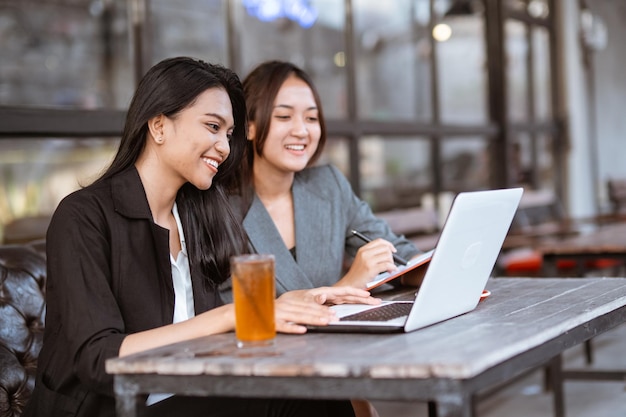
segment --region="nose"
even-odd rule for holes
[[[306,137],[308,134],[308,129],[306,123],[302,118],[297,117],[295,118],[294,119],[294,123],[292,129],[292,135],[296,137],[301,137],[299,138]]]
[[[215,148],[222,158],[225,159],[227,158],[230,152],[230,146],[227,137],[223,137],[225,138],[220,138],[215,144]]]

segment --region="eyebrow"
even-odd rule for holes
[[[293,109],[294,107],[294,106],[283,104],[279,104],[273,107],[276,109],[276,108],[280,108]],[[314,110],[318,110],[318,107],[316,106],[312,106],[304,110],[307,110],[305,111]]]
[[[222,124],[226,125],[227,123],[225,118],[219,114],[215,113],[205,113],[204,116],[211,116],[217,118]],[[233,124],[228,127],[230,129],[232,129],[236,126]]]

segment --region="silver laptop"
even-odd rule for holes
[[[422,283],[413,301],[390,301],[377,306],[361,305],[339,305],[333,306],[340,320],[325,326],[309,326],[310,330],[332,332],[408,332],[461,315],[475,309],[492,271],[523,193],[523,188],[506,189],[459,193],[453,202]],[[399,310],[401,311],[382,314],[385,310]]]

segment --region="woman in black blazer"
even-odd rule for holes
[[[92,184],[66,197],[59,205],[52,219],[47,236],[48,281],[46,326],[34,392],[25,412],[25,416],[114,416],[113,378],[104,371],[107,359],[183,340],[234,329],[234,310],[231,304],[223,306],[216,287],[229,277],[229,257],[246,249],[246,234],[232,215],[225,198],[225,188],[230,187],[239,164],[246,139],[246,113],[242,88],[238,77],[230,70],[189,58],[180,57],[164,60],[150,69],[140,83],[130,106],[118,152],[107,171]],[[226,416],[353,415],[349,402],[170,397],[163,399],[150,395],[144,415]],[[292,323],[325,324],[333,317],[323,301],[351,299],[374,303],[367,292],[351,289],[319,288],[308,292],[282,296],[276,302],[277,329],[283,332],[302,333],[306,328]]]

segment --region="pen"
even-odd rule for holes
[[[351,230],[352,234],[367,243],[371,242],[373,240],[368,237],[364,235],[356,230]],[[401,265],[406,266],[408,262],[401,257],[395,254],[393,254],[393,258],[395,262],[396,263]]]

